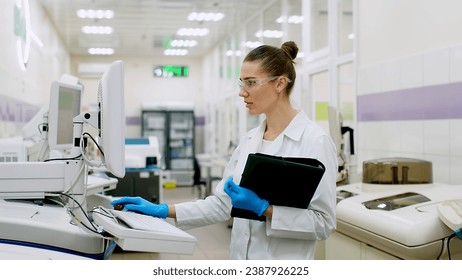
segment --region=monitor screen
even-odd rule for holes
[[[68,84],[57,81],[54,81],[51,88],[48,122],[48,142],[51,150],[63,150],[72,148],[74,146],[73,123],[73,118],[80,114],[81,102],[82,86],[75,84]]]

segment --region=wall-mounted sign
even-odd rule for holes
[[[184,66],[164,65],[155,65],[153,68],[153,76],[156,77],[166,78],[179,77],[188,77],[189,73],[189,68],[188,66]]]

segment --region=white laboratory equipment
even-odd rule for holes
[[[161,168],[161,156],[158,138],[155,136],[150,136],[145,138],[129,138],[125,139],[125,164],[126,168],[141,168],[154,167]]]
[[[341,114],[338,109],[332,106],[328,106],[329,134],[334,143],[336,150],[337,155],[338,167],[336,181],[337,185],[343,185],[348,183],[352,181],[350,177],[354,175],[355,163],[355,157],[353,128],[347,126],[343,126],[343,119]],[[345,142],[344,136],[347,132],[349,134],[349,138]],[[348,143],[348,147],[346,147],[345,143]]]
[[[386,158],[363,163],[363,182],[338,187],[337,220],[337,229],[325,243],[325,253],[326,259],[411,259],[415,260],[458,259],[462,258],[462,241],[455,239],[449,242],[449,237],[454,232],[442,222],[439,216],[438,211],[439,206],[447,200],[456,199],[462,199],[462,186],[432,183],[431,162],[402,158]]]
[[[96,223],[104,228],[106,231],[114,236],[117,244],[124,250],[130,251],[147,252],[171,253],[184,254],[192,254],[194,250],[197,241],[195,237],[179,229],[173,225],[162,219],[127,211],[108,210],[103,208],[98,208],[93,213],[93,217]]]
[[[114,189],[118,179],[88,174],[89,168],[104,169],[120,179],[125,176],[125,167],[124,130],[125,124],[123,86],[123,61],[117,61],[110,65],[102,77],[98,94],[98,106],[96,111],[80,113],[80,98],[83,88],[67,77],[53,84],[49,110],[43,114],[51,121],[42,125],[48,127],[49,135],[43,133],[40,141],[45,143],[49,152],[41,153],[40,158],[45,155],[49,156],[42,161],[14,162],[0,162],[0,258],[13,259],[19,258],[40,259],[44,257],[71,259],[80,258],[107,259],[117,244],[130,249],[140,249],[124,245],[139,242],[139,230],[120,224],[115,225],[93,216],[94,210],[103,207],[110,207],[111,198],[102,194],[107,190]],[[162,252],[191,253],[198,240],[169,224],[171,232],[160,231],[155,228],[141,235],[154,251],[159,247],[168,244],[169,238],[176,241],[180,232],[186,238],[181,247],[170,245]],[[101,155],[99,159],[88,159],[85,155],[85,142],[93,140],[97,145]],[[98,142],[89,133],[84,131],[87,124],[98,130]],[[110,230],[118,225],[117,230]]]

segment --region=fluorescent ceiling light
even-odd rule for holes
[[[187,19],[191,21],[219,21],[223,19],[225,15],[222,13],[215,13],[197,12],[193,12],[188,15]]]
[[[89,48],[88,51],[89,54],[96,55],[112,55],[114,53],[114,49],[112,48]]]
[[[248,41],[244,43],[244,46],[247,48],[252,49],[258,47],[262,45],[262,43],[258,41]]]
[[[114,17],[114,12],[111,10],[96,10],[90,9],[88,10],[80,9],[77,11],[77,15],[79,18],[100,19],[110,19]]]
[[[261,38],[261,37],[268,38],[281,38],[283,36],[283,32],[278,30],[264,30],[262,31],[258,31],[255,35],[256,37]]]
[[[276,19],[277,24],[278,23],[282,23],[285,22],[293,24],[301,24],[303,21],[303,16],[293,15],[288,17],[282,16]]]
[[[86,34],[110,34],[113,32],[113,28],[109,26],[86,26],[82,27],[82,32]]]
[[[239,50],[235,51],[231,50],[229,50],[225,52],[226,56],[231,56],[240,57],[241,55],[241,51]]]
[[[174,47],[193,47],[197,45],[197,41],[195,40],[172,40],[170,43],[171,46]]]
[[[167,49],[164,51],[164,55],[173,56],[184,56],[188,54],[188,50],[184,49]]]
[[[177,33],[178,35],[183,36],[204,36],[208,34],[209,32],[210,31],[206,28],[182,28],[177,31]]]

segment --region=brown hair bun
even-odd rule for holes
[[[292,41],[289,41],[282,44],[281,48],[288,57],[292,60],[294,60],[297,56],[299,50],[296,44]]]

